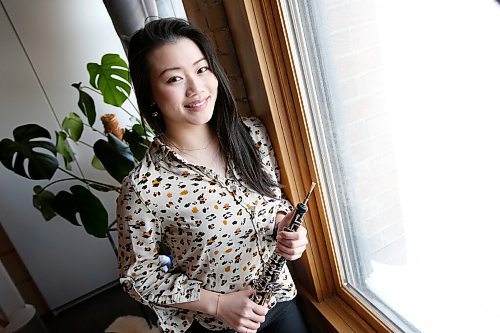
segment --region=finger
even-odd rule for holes
[[[302,257],[302,253],[300,254],[295,255],[291,255],[283,254],[282,257],[283,257],[289,261],[294,261]]]
[[[295,248],[306,246],[308,243],[308,242],[307,238],[303,238],[295,240],[293,240],[285,239],[281,237],[282,238],[277,238],[278,242],[277,245],[279,245],[281,244],[282,246],[290,248],[290,249]]]
[[[277,224],[278,222],[278,224],[282,222],[287,216],[287,215],[281,212],[279,212],[276,214],[276,218],[275,220]]]
[[[277,240],[285,240],[296,241],[298,240],[303,241],[307,240],[307,233],[305,232],[292,232],[282,231],[277,234]]]
[[[289,225],[293,216],[293,213],[294,211],[291,212],[285,215],[281,213],[277,213],[277,216],[276,221],[278,224],[279,230],[281,230],[285,227]],[[283,216],[281,219],[279,218],[282,216]]]
[[[241,329],[241,330],[236,329],[236,332],[239,333],[255,333],[258,331],[256,330],[252,330],[248,328],[244,327],[242,328]]]
[[[255,315],[255,317],[251,319],[259,322],[263,322],[264,319],[265,321],[265,314],[266,316],[269,310],[268,307],[256,304],[257,303],[254,303],[254,307],[252,309]]]
[[[257,323],[247,319],[241,319],[238,325],[235,329],[236,331],[241,332],[256,332],[259,327],[260,327],[260,323]]]
[[[262,322],[265,320],[265,314],[266,316],[269,310],[266,306],[260,305],[250,300],[249,308],[254,316],[253,317],[249,315],[250,318],[255,321]],[[254,292],[253,288],[252,291]]]
[[[285,231],[283,230],[278,232],[277,237],[280,238],[294,240],[307,238],[307,229],[303,228],[305,227],[300,226],[298,230],[295,232]]]
[[[306,248],[306,245],[299,246],[293,247],[289,247],[282,244],[278,243],[277,248],[278,252],[283,255],[283,254],[288,255],[296,255],[300,254],[304,252]]]
[[[252,320],[245,320],[243,324],[243,326],[249,329],[250,332],[252,330],[256,330],[260,327],[261,323],[262,322],[256,322]]]
[[[305,245],[291,248],[278,243],[279,244],[276,246],[276,250],[277,248],[279,254],[280,254],[284,257],[290,260],[292,260],[288,258],[294,257],[296,259],[297,259],[301,257],[303,252],[307,249]]]
[[[248,298],[250,298],[255,292],[255,290],[253,289],[247,289],[240,291]]]

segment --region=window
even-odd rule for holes
[[[176,17],[186,19],[186,15],[182,1],[183,0],[155,0],[158,12],[158,16],[163,17]]]
[[[343,288],[372,310],[393,330],[409,332],[467,332],[491,331],[500,315],[500,308],[495,304],[500,294],[496,272],[500,243],[496,239],[500,229],[497,192],[500,187],[499,125],[500,49],[496,32],[500,30],[500,6],[496,1],[408,0],[325,0],[308,1],[291,0],[280,2],[314,151],[333,230]]]

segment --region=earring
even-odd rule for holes
[[[156,105],[156,103],[154,102],[152,102],[149,107],[149,108],[152,112],[152,116],[154,117],[158,117],[159,114],[158,111],[153,111]]]

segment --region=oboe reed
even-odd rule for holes
[[[305,200],[304,198],[303,204],[306,205],[314,188],[316,185],[315,181],[314,183],[313,181],[312,183],[309,190],[306,195]]]

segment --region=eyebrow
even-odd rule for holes
[[[172,68],[167,68],[162,71],[159,75],[160,78],[165,72],[174,70],[178,70],[181,68],[179,67],[170,67]],[[199,63],[203,61],[206,61],[206,58],[204,57],[194,62],[193,65],[194,66]]]

